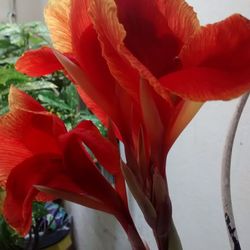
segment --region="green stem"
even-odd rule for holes
[[[146,248],[139,234],[131,217],[130,214],[126,214],[125,218],[123,213],[122,217],[121,215],[116,216],[117,220],[118,220],[125,231],[126,232],[132,248],[132,250],[146,250]]]
[[[155,238],[157,242],[158,248],[160,250],[182,250],[182,247],[180,239],[177,231],[174,224],[173,220],[172,219],[169,232],[164,235],[160,235],[160,236],[154,231]]]
[[[169,237],[168,250],[182,250],[182,247],[180,239],[178,233],[174,224],[173,219],[171,225],[171,226],[169,234]]]

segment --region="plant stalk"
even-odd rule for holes
[[[168,233],[166,233],[165,237],[163,236],[159,236],[155,231],[154,234],[157,242],[158,248],[160,250],[182,250],[182,246],[178,233],[174,224],[173,220],[171,220],[171,224],[170,229]]]
[[[147,250],[139,234],[131,217],[130,214],[125,215],[127,216],[121,215],[117,215],[116,217],[127,234],[129,240],[132,248],[132,250]]]
[[[235,137],[240,118],[242,114],[244,108],[250,94],[248,93],[242,96],[234,114],[233,118],[231,122],[228,134],[226,138],[222,163],[221,176],[221,191],[222,199],[225,221],[227,228],[230,244],[232,250],[240,250],[241,248],[236,227],[233,212],[231,194],[230,176],[231,166],[232,151]]]
[[[182,246],[178,233],[174,224],[173,219],[172,221],[170,230],[169,235],[169,237],[168,250],[181,250],[183,249]]]

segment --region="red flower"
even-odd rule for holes
[[[63,123],[58,117],[49,113],[38,103],[28,95],[12,87],[9,95],[10,111],[0,119],[0,180],[1,186],[6,188],[7,195],[4,206],[4,214],[10,225],[16,228],[20,233],[24,235],[28,232],[31,222],[31,204],[34,199],[43,200],[51,199],[51,196],[39,192],[35,187],[36,185],[39,190],[46,191],[58,197],[67,199],[83,205],[113,214],[122,224],[125,230],[131,230],[131,219],[128,212],[124,181],[121,177],[120,162],[120,157],[117,147],[107,139],[101,136],[97,128],[89,121],[85,121],[81,123],[72,132],[67,132]],[[89,148],[98,160],[109,172],[115,176],[115,188],[112,187],[100,173],[95,165],[94,161],[86,150],[85,146]],[[112,153],[112,157],[107,156]]]
[[[249,79],[250,42],[249,20],[239,15],[234,15],[225,20],[212,25],[201,27],[193,10],[185,1],[181,0],[170,1],[162,0],[149,1],[115,0],[102,1],[98,0],[64,0],[58,2],[50,1],[45,11],[45,18],[52,36],[53,44],[56,49],[76,62],[80,68],[69,62],[61,62],[66,70],[81,88],[80,93],[85,101],[100,118],[107,123],[107,116],[112,118],[118,127],[119,114],[117,106],[117,100],[120,96],[117,85],[121,86],[134,102],[133,106],[138,106],[140,93],[140,79],[146,80],[157,94],[156,100],[162,97],[167,100],[159,105],[160,112],[166,113],[166,106],[176,106],[183,101],[175,95],[191,100],[200,101],[235,98],[250,88]],[[16,65],[17,69],[32,76],[38,76],[50,73],[58,69],[62,69],[62,66],[49,48],[43,48],[35,51],[26,52]],[[191,115],[186,115],[186,122],[178,124],[171,128],[172,134],[168,136],[175,138],[199,108],[200,104],[192,104],[188,111]],[[172,113],[172,108],[166,116],[168,124]],[[71,64],[71,69],[66,64]]]
[[[109,120],[116,131],[116,135],[124,142],[127,161],[127,165],[123,167],[124,176],[144,213],[146,219],[155,232],[160,248],[166,246],[166,237],[160,238],[159,235],[167,235],[171,219],[171,207],[165,175],[165,162],[168,151],[180,133],[198,111],[204,101],[211,100],[227,100],[238,96],[250,89],[250,24],[249,20],[239,15],[233,15],[225,20],[205,27],[201,27],[192,8],[183,0],[65,0],[61,1],[50,1],[45,12],[45,16],[52,38],[55,49],[54,53],[48,48],[27,52],[18,61],[16,67],[19,71],[33,76],[37,76],[63,68],[76,85],[82,98],[94,113],[107,125]]]

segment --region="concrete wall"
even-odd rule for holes
[[[25,22],[32,21],[36,20],[41,21],[43,20],[43,8],[45,4],[48,1],[44,0],[15,0],[16,4],[16,13],[17,21],[20,22]],[[11,0],[1,0],[0,11],[0,22],[4,21],[4,22],[8,21],[8,13],[11,11],[13,4],[11,4],[15,1]]]
[[[10,9],[10,4],[9,0],[1,0],[0,15],[0,22],[5,21],[7,21],[8,17],[8,13]]]
[[[185,250],[208,250],[212,249],[225,250],[229,249],[226,230],[224,225],[220,194],[220,166],[224,142],[228,126],[237,101],[229,102],[215,102],[206,104],[178,140],[170,152],[167,163],[167,170],[171,196],[173,204],[174,218]],[[243,249],[250,249],[249,229],[250,219],[249,215],[250,207],[250,159],[249,155],[250,145],[250,104],[249,102],[242,118],[236,140],[233,154],[232,171],[233,198],[236,220]],[[111,250],[115,249],[124,250],[128,249],[126,237],[122,230],[112,217],[68,203],[69,210],[73,212],[75,225],[75,237],[78,243],[78,250]],[[202,24],[218,21],[233,13],[238,12],[250,18],[250,0],[189,0],[197,12]],[[18,14],[17,12],[18,21],[42,20],[42,7],[45,1],[31,0],[17,0]],[[155,244],[150,231],[144,223],[143,218],[135,203],[131,201],[130,204],[132,213],[139,229],[142,233],[144,239],[150,242],[151,249],[155,250]],[[8,0],[1,0],[0,21],[8,10]]]

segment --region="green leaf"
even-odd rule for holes
[[[8,225],[4,219],[3,216],[0,216],[0,249],[9,250],[21,250],[20,244],[22,244],[23,240],[20,236],[18,236],[16,232],[8,226]]]
[[[70,106],[69,106],[62,101],[63,100],[53,98],[53,96],[51,99],[51,97],[40,94],[39,93],[38,98],[45,106],[56,107],[54,108],[64,109],[70,111],[71,111],[71,110]]]
[[[1,59],[0,63],[1,65],[12,64],[14,65],[18,59],[20,57],[18,56],[11,56],[13,57],[2,59]],[[1,55],[1,51],[0,53]]]
[[[70,86],[66,86],[64,90],[62,91],[60,96],[65,102],[66,103],[73,109],[77,109],[79,104],[79,97],[75,87],[73,84],[68,85]]]
[[[14,83],[19,83],[23,82],[28,81],[29,78],[26,76],[18,72],[13,68],[8,68],[2,67],[4,68],[0,68],[0,85],[3,84],[8,84],[9,82]]]
[[[11,45],[9,39],[5,38],[0,35],[0,48],[7,48]]]
[[[38,80],[36,81],[31,82],[27,82],[24,84],[17,84],[16,87],[24,91],[35,91],[47,89],[55,90],[56,92],[57,86],[53,83],[48,81]]]
[[[32,207],[33,214],[32,215],[34,219],[38,219],[42,217],[47,215],[48,214],[48,210],[45,207],[45,203],[39,202],[33,202]]]

